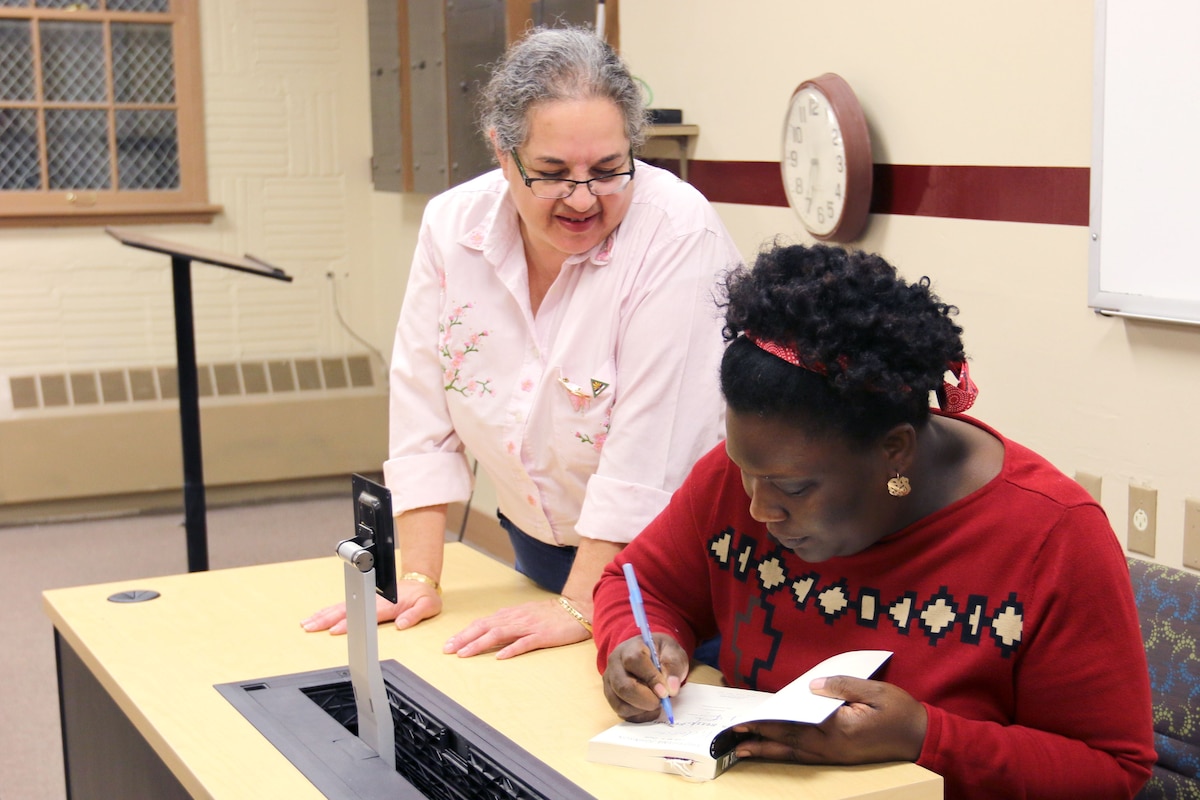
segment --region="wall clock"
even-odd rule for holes
[[[788,201],[807,231],[818,240],[845,242],[856,240],[864,228],[870,208],[873,179],[871,143],[864,113],[853,91],[846,81],[833,72],[800,83],[789,101],[783,132],[781,162],[782,178]]]

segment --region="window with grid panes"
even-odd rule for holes
[[[208,204],[203,145],[201,84],[197,0],[0,0],[0,225],[171,221],[207,221],[221,209]]]

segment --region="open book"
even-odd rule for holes
[[[678,774],[697,780],[711,780],[738,761],[734,750],[741,737],[730,729],[737,725],[750,722],[779,721],[816,724],[822,722],[842,704],[842,700],[814,695],[808,688],[814,678],[843,675],[867,679],[893,654],[889,651],[863,650],[843,653],[826,659],[775,693],[694,683],[686,683],[672,700],[676,724],[670,726],[664,717],[649,723],[621,722],[596,735],[588,742],[587,757],[589,761]]]

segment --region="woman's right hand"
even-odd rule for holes
[[[397,587],[397,601],[395,605],[376,593],[376,611],[377,623],[394,620],[398,629],[408,628],[423,620],[438,615],[442,609],[442,599],[436,590],[427,584],[415,581],[399,581]],[[328,630],[331,635],[345,635],[347,627],[345,603],[339,603],[319,610],[301,623],[302,628],[307,632]]]
[[[658,650],[661,672],[654,667],[650,654],[641,637],[632,637],[619,645],[611,652],[603,677],[604,694],[610,705],[622,719],[634,722],[647,722],[656,719],[661,712],[661,698],[676,695],[689,672],[689,659],[687,654],[674,638],[664,633],[654,633],[652,637]]]

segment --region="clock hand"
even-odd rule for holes
[[[819,173],[819,161],[815,158],[810,158],[810,170],[807,185],[806,198],[807,204],[805,213],[811,212],[816,179]]]

